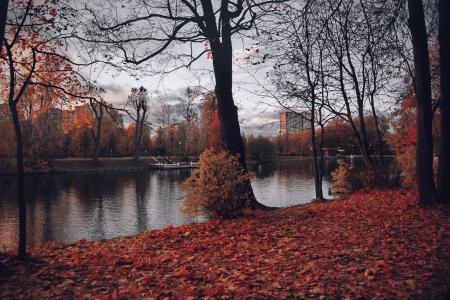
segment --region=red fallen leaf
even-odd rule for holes
[[[74,256],[72,259],[72,263],[76,265],[78,265],[80,261],[78,255]]]
[[[71,297],[100,299],[167,298],[221,298],[249,298],[254,299],[271,297],[279,299],[296,297],[339,298],[346,294],[350,298],[430,298],[443,295],[450,284],[450,271],[446,266],[450,264],[450,218],[441,208],[423,209],[418,206],[413,192],[405,190],[375,190],[356,193],[346,198],[324,204],[312,204],[267,212],[258,212],[241,219],[217,221],[182,226],[170,229],[148,231],[132,237],[120,238],[99,242],[82,242],[69,245],[50,243],[51,247],[33,247],[32,254],[38,262],[27,265],[17,261],[8,254],[0,253],[0,299],[55,299]],[[4,268],[10,276],[1,276]]]
[[[139,286],[136,282],[132,282],[128,288],[127,291],[133,295],[134,295],[138,294],[139,290]]]
[[[367,279],[372,280],[374,279],[376,274],[376,270],[374,269],[366,269],[364,273],[364,275]]]
[[[115,289],[114,289],[110,295],[110,300],[118,300],[119,298],[119,292],[117,288]]]
[[[184,266],[181,267],[175,270],[172,274],[175,276],[185,276],[190,275],[190,271]]]
[[[215,290],[212,288],[208,287],[204,289],[203,292],[203,296],[208,297],[214,297],[215,295]]]

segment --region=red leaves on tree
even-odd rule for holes
[[[321,298],[409,298],[413,299],[442,297],[450,284],[450,219],[447,208],[422,209],[418,206],[413,191],[399,189],[364,191],[330,203],[312,204],[265,213],[257,213],[234,221],[212,221],[144,232],[132,237],[123,237],[105,241],[83,241],[73,244],[50,243],[31,249],[32,260],[27,266],[17,261],[9,254],[0,254],[0,299],[87,298],[110,299],[161,298]]]
[[[220,121],[217,106],[217,101],[216,97],[214,93],[208,93],[202,101],[201,106],[201,117],[204,128],[205,126],[207,137],[207,145],[206,143],[207,148],[213,148],[217,149],[220,145],[221,141],[220,130]]]

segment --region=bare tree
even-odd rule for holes
[[[367,167],[374,168],[374,164],[369,143],[365,118],[368,105],[376,123],[380,157],[382,157],[382,143],[381,132],[375,107],[375,98],[384,91],[388,81],[393,79],[392,72],[395,66],[392,62],[391,42],[388,34],[393,31],[396,20],[401,7],[400,3],[396,1],[369,2],[348,0],[335,4],[330,1],[331,10],[335,8],[336,12],[327,24],[327,32],[329,43],[329,48],[333,56],[337,76],[333,76],[337,87],[340,92],[340,97],[328,107],[351,125],[359,148]]]
[[[150,107],[150,101],[147,89],[141,86],[140,88],[132,88],[128,100],[127,106],[129,106],[133,109],[133,113],[129,114],[135,122],[135,128],[134,151],[134,157],[137,159],[140,155],[141,144],[144,125],[146,122],[147,117],[147,113]]]
[[[177,97],[178,102],[177,105],[177,111],[184,119],[187,123],[191,123],[195,122],[198,117],[198,104],[196,101],[197,97],[201,95],[200,91],[198,89],[187,87],[182,97]]]
[[[64,26],[56,13],[59,7],[57,3],[34,3],[30,0],[24,0],[11,3],[8,8],[8,16],[3,44],[5,51],[1,52],[0,58],[2,63],[0,75],[4,81],[9,83],[5,102],[8,104],[14,126],[16,142],[16,158],[18,178],[18,184],[17,191],[19,207],[19,236],[18,257],[26,260],[26,215],[24,155],[23,133],[20,114],[20,104],[23,100],[27,90],[31,86],[45,89],[57,99],[70,100],[75,94],[74,89],[84,92],[79,81],[79,73],[72,69],[63,56],[54,50],[64,36],[62,32]],[[62,97],[62,95],[72,95],[69,97]],[[80,97],[88,98],[79,93]]]
[[[185,130],[184,143],[185,156],[189,154],[189,149],[191,136],[193,129],[196,124],[198,120],[198,115],[199,105],[196,101],[201,94],[199,90],[194,88],[194,89],[188,87],[185,92],[183,96],[178,97],[178,102],[176,106],[178,113],[183,117],[185,121],[184,128]]]
[[[91,134],[94,141],[94,153],[93,160],[98,161],[100,153],[100,147],[101,137],[103,122],[104,113],[107,108],[105,107],[106,105],[103,94],[106,92],[101,88],[91,87],[91,93],[97,100],[93,98],[89,100],[89,104],[94,115],[96,122],[95,131],[93,127],[91,130]]]
[[[300,6],[288,6],[280,13],[279,18],[285,24],[268,36],[276,36],[269,38],[275,47],[283,49],[276,56],[275,70],[273,74],[278,96],[278,103],[287,110],[297,113],[308,120],[311,137],[311,153],[314,177],[316,199],[324,200],[322,183],[323,179],[323,150],[324,127],[328,119],[324,108],[328,100],[327,83],[325,79],[328,75],[324,64],[326,60],[325,51],[326,44],[325,23],[333,12],[327,10],[317,1],[312,0]],[[321,139],[317,141],[317,124],[321,129]]]
[[[310,91],[314,86],[317,90],[321,81],[326,87],[326,96],[322,107],[350,125],[357,144],[366,166],[370,169],[375,169],[375,163],[372,157],[372,146],[369,140],[366,119],[370,113],[374,120],[377,133],[378,145],[377,149],[380,157],[380,165],[383,166],[383,135],[379,120],[379,102],[386,99],[386,94],[394,77],[398,65],[397,52],[393,49],[390,36],[395,29],[395,23],[402,7],[400,2],[390,0],[370,2],[355,0],[332,1],[328,0],[312,0],[302,3],[292,3],[283,10],[263,32],[269,36],[269,44],[274,44],[276,49],[270,48],[264,56],[280,61],[283,69],[291,67],[282,60],[294,59],[293,51],[297,51],[303,59],[297,61],[303,65],[296,73],[296,77],[306,76],[304,82]],[[309,68],[314,75],[319,70],[317,60],[321,55],[323,80],[319,80],[320,76],[314,76],[308,86],[308,74],[305,69],[309,62],[314,62],[315,68]],[[286,23],[286,12],[297,11],[297,17]],[[308,11],[315,11],[309,14],[308,21],[303,21]],[[308,44],[314,45],[314,51],[308,51]],[[307,42],[310,35],[311,44]],[[283,51],[287,45],[288,51]],[[309,22],[308,26],[303,24]]]
[[[164,148],[167,155],[171,155],[170,143],[170,139],[169,135],[168,128],[171,124],[171,119],[173,112],[174,114],[174,109],[170,104],[164,103],[163,103],[157,113],[157,120],[159,124],[161,124],[162,128],[162,132],[164,140]]]
[[[232,66],[233,50],[232,37],[242,32],[254,29],[262,16],[277,8],[278,5],[286,0],[223,0],[219,1],[203,0],[156,0],[154,1],[136,1],[128,4],[128,8],[126,12],[117,13],[120,9],[113,4],[108,7],[101,5],[97,9],[92,5],[88,9],[93,17],[93,21],[97,29],[86,28],[90,41],[94,41],[99,45],[103,44],[105,50],[114,47],[118,50],[124,62],[138,65],[146,62],[162,53],[169,53],[169,57],[174,61],[182,61],[182,64],[189,66],[204,54],[209,52],[212,59],[215,78],[215,91],[218,101],[218,108],[220,119],[222,145],[232,154],[238,154],[241,165],[246,169],[244,145],[241,136],[237,109],[233,99],[233,70]],[[180,43],[191,43],[190,53],[180,53],[170,56],[170,50],[174,51],[174,45]],[[251,206],[256,207],[262,207],[252,195]],[[201,50],[194,54],[194,49],[206,44],[206,49]],[[251,190],[249,181],[246,187]]]

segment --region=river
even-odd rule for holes
[[[192,172],[188,169],[180,170],[155,170],[100,173],[82,173],[39,175],[29,175],[26,179],[27,212],[28,220],[28,243],[33,243],[49,241],[67,242],[83,239],[89,240],[110,238],[135,234],[143,230],[200,221],[183,215],[179,212],[180,183]],[[314,189],[312,168],[310,160],[297,160],[293,161],[281,161],[249,166],[257,177],[251,182],[258,201],[270,206],[283,207],[307,203],[314,198]],[[12,176],[2,176],[0,180],[0,248],[7,248],[16,245],[18,233],[18,208],[15,196],[16,178]],[[330,178],[326,175],[323,186],[325,196],[329,197]],[[335,159],[326,163],[327,174],[336,167]]]

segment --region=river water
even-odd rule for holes
[[[37,175],[28,175],[26,181],[28,242],[33,243],[49,241],[67,242],[83,239],[90,240],[132,235],[146,229],[162,228],[171,224],[176,225],[199,221],[180,214],[180,184],[192,171],[184,168],[183,170],[155,170],[100,173]],[[285,207],[309,202],[314,196],[314,189],[312,168],[309,160],[275,162],[249,166],[256,174],[256,178],[251,182],[258,201],[270,206]],[[15,195],[16,179],[12,176],[2,176],[0,180],[0,248],[7,248],[16,245],[18,233],[18,208]],[[328,191],[330,185],[329,176],[325,176],[323,188],[325,196],[329,196]],[[327,174],[337,166],[335,160],[326,161]]]

